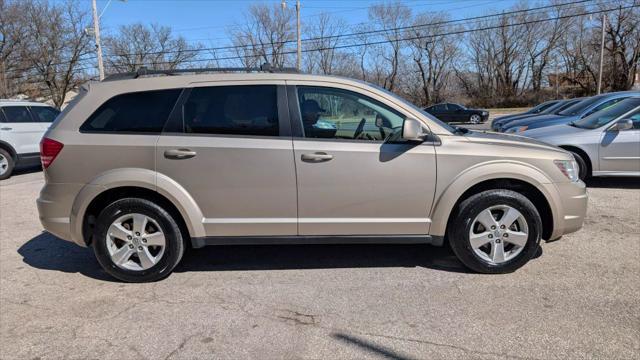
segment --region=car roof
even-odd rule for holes
[[[22,100],[0,99],[0,107],[5,106],[38,106],[51,107],[53,106],[43,103],[30,101]]]

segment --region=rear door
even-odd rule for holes
[[[401,131],[405,116],[389,104],[384,103],[385,99],[360,88],[334,88],[331,84],[290,81],[289,95],[294,140],[294,149],[298,186],[299,234],[312,236],[343,235],[417,235],[428,234],[430,222],[429,215],[435,188],[436,169],[434,144],[401,143],[390,140]]]
[[[297,235],[297,213],[296,182],[293,158],[293,151],[284,82],[277,84],[272,81],[267,83],[255,82],[245,85],[234,83],[213,83],[185,90],[158,141],[156,151],[157,172],[176,181],[195,199],[204,216],[203,222],[207,236],[236,236]]]
[[[31,114],[28,107],[23,105],[12,105],[2,107],[6,120],[6,122],[0,125],[0,130],[3,134],[5,141],[12,145],[18,154],[35,154],[39,152],[39,144],[42,133],[39,124]]]
[[[624,173],[640,175],[640,110],[637,109],[632,113],[624,117],[633,120],[634,128],[621,131],[612,131],[610,130],[604,131],[601,139],[599,152],[600,158],[600,171],[605,172],[609,172]]]

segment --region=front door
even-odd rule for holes
[[[434,146],[430,144],[405,143],[389,141],[402,130],[404,115],[376,96],[361,89],[339,89],[321,86],[290,86],[289,97],[294,135],[294,152],[298,185],[299,235],[415,235],[428,234],[430,222],[429,215],[435,189],[436,169]]]
[[[599,161],[600,169],[603,173],[624,173],[640,175],[640,110],[637,110],[625,118],[630,118],[633,122],[634,128],[621,131],[616,131],[608,130],[603,132],[600,144],[599,153],[600,157]]]
[[[174,110],[162,136],[158,140],[156,152],[157,172],[173,179],[192,196],[204,215],[203,222],[207,236],[244,236],[297,235],[296,183],[284,82],[281,86],[265,84],[197,87],[186,91]],[[277,105],[279,95],[282,106]]]

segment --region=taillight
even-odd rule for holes
[[[49,167],[49,166],[54,160],[63,148],[64,144],[54,140],[44,137],[40,143],[40,154],[42,166],[45,169]]]

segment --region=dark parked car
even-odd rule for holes
[[[497,118],[492,121],[491,126],[493,131],[501,132],[505,129],[509,127],[512,122],[519,120],[532,118],[547,115],[557,115],[562,111],[579,102],[585,98],[575,98],[572,99],[556,101],[552,106],[548,107],[541,112],[529,114],[525,113],[502,117]]]
[[[527,111],[508,115],[495,118],[493,122],[494,123],[511,119],[517,117],[527,115],[536,115],[541,113],[556,104],[563,100],[550,100],[537,105],[537,106],[533,107]]]
[[[475,109],[469,109],[461,105],[452,103],[441,103],[425,108],[424,110],[438,118],[440,120],[446,122],[469,122],[473,124],[477,124],[486,122],[489,116],[489,112],[485,110]]]

